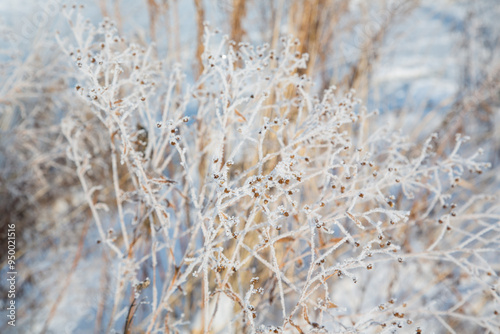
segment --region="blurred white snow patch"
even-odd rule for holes
[[[102,262],[99,261],[100,257],[96,256],[85,258],[80,258],[78,265],[71,276],[69,285],[64,292],[60,301],[58,299],[65,286],[75,256],[76,246],[74,250],[67,252],[67,264],[63,266],[50,265],[46,270],[57,268],[40,283],[40,290],[49,294],[43,299],[50,302],[45,304],[43,309],[20,323],[20,327],[29,328],[35,333],[41,332],[54,305],[58,304],[47,328],[47,333],[89,333],[94,331],[96,318],[98,312],[99,304],[106,301],[113,296],[116,281],[107,282],[104,291],[102,285]],[[116,272],[114,265],[104,269],[109,272]],[[47,258],[54,258],[54,255],[48,255]]]
[[[381,83],[388,82],[395,80],[405,80],[424,77],[432,74],[428,68],[422,67],[413,68],[399,67],[401,68],[384,69],[380,70],[378,74],[375,78],[375,82],[379,84]]]
[[[418,80],[412,85],[411,94],[412,99],[416,102],[419,101],[420,103],[425,102],[432,103],[432,105],[436,105],[443,101],[447,98],[452,96],[458,92],[459,86],[457,82],[450,80],[434,78],[429,78],[425,80]]]
[[[34,0],[20,0],[16,1],[0,1],[0,13],[5,14],[9,14],[9,15],[13,14],[17,12],[24,11],[26,10],[26,5],[35,3],[34,2]]]
[[[215,297],[210,304],[210,318],[209,318],[212,322],[211,333],[221,333],[219,334],[228,333],[232,333],[234,332],[231,321],[232,321],[234,313],[233,309],[234,307],[234,302],[228,297],[224,294],[220,294],[219,297]],[[191,330],[193,334],[203,333],[204,331],[202,320],[202,311],[197,313],[195,320],[192,325]],[[217,309],[214,317],[212,318],[216,306],[217,304]]]

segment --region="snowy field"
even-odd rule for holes
[[[495,0],[464,1],[442,0],[291,0],[99,0],[79,2],[21,0],[0,2],[0,153],[1,333],[500,333],[500,69],[500,4]]]

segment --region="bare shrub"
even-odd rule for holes
[[[48,331],[62,300],[69,294],[72,279],[89,295],[85,302],[72,301],[91,309],[96,332],[152,333],[189,332],[281,333],[286,332],[361,333],[433,330],[498,332],[498,289],[500,214],[496,194],[476,188],[491,165],[482,159],[483,150],[452,128],[444,141],[437,133],[413,142],[405,131],[392,128],[377,112],[366,109],[354,90],[339,93],[334,85],[314,95],[316,81],[307,75],[308,55],[298,39],[283,37],[258,47],[246,42],[236,43],[204,23],[203,47],[196,47],[202,70],[196,80],[186,75],[186,70],[159,57],[153,44],[130,42],[119,34],[116,24],[108,18],[95,27],[76,7],[63,9],[72,34],[58,33],[54,62],[64,67],[64,73],[49,70],[49,87],[61,90],[37,106],[52,118],[41,124],[11,123],[13,143],[2,139],[2,180],[3,212],[13,208],[8,219],[35,225],[53,244],[46,253],[55,253],[67,274],[58,278],[36,261],[46,244],[34,245],[24,261],[32,270],[31,284],[49,292],[41,300],[50,300],[40,323],[32,324],[37,330]],[[12,96],[5,109],[23,107],[30,101]],[[85,278],[73,275],[82,257],[87,262]],[[36,96],[46,94],[36,90],[43,75],[29,80]],[[69,262],[57,255],[68,250],[77,254]],[[36,282],[35,274],[41,272],[48,281]],[[56,224],[50,214],[67,218]],[[204,16],[200,2],[196,2],[199,16]],[[15,171],[25,171],[26,183]],[[50,112],[65,109],[59,116]],[[242,1],[237,10],[245,12]]]

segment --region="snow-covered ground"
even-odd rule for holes
[[[494,1],[485,1],[478,4],[448,0],[423,1],[419,6],[390,30],[370,78],[366,104],[369,110],[378,109],[384,114],[399,113],[403,110],[413,110],[403,119],[388,116],[388,120],[411,132],[428,113],[436,110],[442,113],[443,117],[436,119],[428,126],[434,130],[466,86],[472,89],[480,83],[464,79],[464,65],[467,61],[464,51],[464,30],[471,12],[477,29],[485,27],[485,34],[499,38],[500,25],[494,21],[500,6]],[[56,312],[50,322],[48,332],[61,333],[85,333],[92,332],[99,309],[102,287],[101,268],[95,268],[95,261],[101,260],[101,253],[83,254],[73,274]],[[49,291],[50,295],[40,296],[50,302],[34,312],[19,313],[18,328],[31,328],[27,331],[17,330],[7,326],[5,317],[0,318],[0,326],[2,333],[38,332],[42,330],[54,300],[59,296],[59,287],[65,286],[66,272],[70,270],[77,249],[76,245],[64,247],[65,253],[61,254],[55,244],[45,253],[30,258],[41,262],[36,264],[28,263],[32,272],[43,272],[44,282],[38,282],[35,276],[33,286]],[[66,21],[54,9],[63,1],[55,0],[45,2],[28,0],[0,1],[0,22],[18,38],[11,45],[26,47],[26,57],[39,36],[39,31],[61,29]],[[178,19],[180,27],[181,60],[189,75],[193,75],[194,53],[196,42],[195,8],[192,1],[179,1]],[[148,29],[148,12],[144,1],[122,1],[120,8],[124,34],[137,34]],[[222,16],[232,8],[224,1],[205,1],[207,18],[214,26],[223,21]],[[101,20],[100,11],[95,0],[86,4],[85,14],[95,23]],[[108,268],[110,294],[114,294],[114,286],[118,281],[116,264]],[[494,109],[494,119],[496,126],[491,135],[500,142],[499,111]],[[170,40],[157,49],[164,54],[165,59],[170,59]],[[20,297],[19,304],[27,303],[38,295],[34,290],[34,297],[27,294]],[[53,273],[46,263],[59,263],[58,272]],[[475,60],[472,72],[480,77],[480,65]],[[88,239],[93,241],[99,239],[96,231],[91,229]],[[169,35],[166,26],[156,33]],[[419,288],[424,289],[426,282],[418,282]],[[111,319],[103,318],[104,328]],[[7,113],[6,109],[0,109],[0,116]],[[231,313],[230,308],[217,311]],[[414,268],[411,273],[418,274],[418,269]],[[195,78],[188,78],[188,82],[193,82]],[[255,12],[248,15],[259,17]],[[489,56],[485,50],[484,59]]]

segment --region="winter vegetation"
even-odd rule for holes
[[[83,3],[23,1],[26,7],[2,7],[0,113],[0,193],[2,333],[500,333],[500,139],[499,24],[496,18],[500,10],[495,1],[455,1],[379,0],[371,2],[348,0],[279,1],[255,0],[202,1],[152,0],[139,2],[101,0]],[[8,286],[3,285],[8,272],[7,231],[14,223],[16,236],[16,327],[7,324]]]

